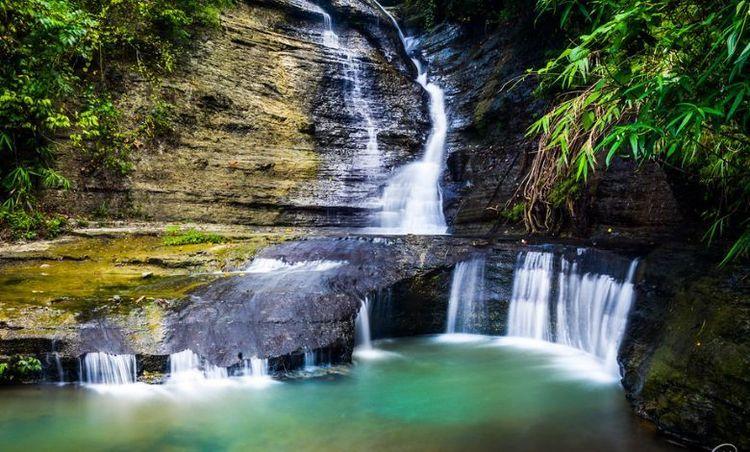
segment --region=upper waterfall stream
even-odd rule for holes
[[[437,85],[429,81],[427,71],[417,57],[410,57],[417,70],[417,82],[429,95],[429,107],[432,126],[422,158],[406,165],[396,171],[385,188],[381,200],[382,205],[379,220],[379,230],[384,233],[397,234],[446,234],[447,226],[443,211],[440,181],[444,165],[446,139],[448,130],[448,120],[445,105],[444,91]],[[396,20],[382,5],[375,1],[380,10],[389,17],[397,31],[407,54],[412,55],[416,44],[414,39],[405,37]]]

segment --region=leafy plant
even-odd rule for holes
[[[124,175],[131,169],[130,152],[140,130],[136,128],[124,129],[121,115],[109,88],[107,74],[110,65],[133,63],[141,72],[158,74],[172,71],[183,49],[191,45],[193,37],[203,29],[218,25],[219,10],[230,5],[231,0],[179,0],[167,2],[159,0],[0,0],[0,115],[0,203],[5,225],[22,224],[23,214],[34,219],[35,193],[39,187],[68,189],[71,183],[54,168],[55,148],[69,136],[74,146],[87,160],[86,173],[91,176]],[[150,130],[162,134],[167,128],[168,115],[157,105]]]
[[[37,357],[20,355],[21,356],[14,356],[8,363],[0,363],[0,381],[7,381],[14,382],[32,379],[40,375],[42,371],[42,364]]]
[[[553,229],[558,218],[560,185],[572,179],[582,183],[616,157],[655,161],[682,170],[705,187],[707,209],[703,215],[711,223],[705,238],[709,241],[732,230],[739,237],[726,255],[728,259],[746,255],[750,249],[750,154],[747,134],[750,111],[748,104],[750,89],[746,63],[750,56],[749,3],[744,0],[599,0],[588,2],[573,0],[538,0],[539,11],[557,13],[562,27],[570,32],[573,44],[534,73],[539,76],[541,90],[551,94],[559,93],[553,108],[530,127],[529,136],[539,137],[539,150],[517,195],[526,203],[526,223],[529,231],[538,232]]]
[[[178,226],[170,226],[166,228],[164,240],[164,244],[170,246],[190,244],[212,243],[217,244],[227,241],[226,237],[213,233],[208,233],[200,231],[194,228],[190,228],[183,230]]]

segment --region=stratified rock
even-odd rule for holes
[[[130,117],[148,111],[155,90],[174,105],[174,137],[164,142],[145,144],[134,153],[135,169],[126,177],[113,182],[101,177],[87,177],[79,172],[83,164],[76,152],[63,147],[59,161],[64,174],[76,182],[73,192],[47,191],[46,204],[73,214],[96,212],[107,216],[148,218],[153,220],[270,225],[364,225],[392,168],[418,154],[429,128],[424,92],[413,79],[410,64],[379,12],[371,7],[350,18],[330,5],[341,46],[334,48],[323,45],[324,19],[317,5],[303,0],[243,1],[222,16],[221,29],[208,35],[170,77],[155,86],[139,77],[125,77],[118,105]],[[367,131],[352,97],[352,64],[359,68],[360,93],[377,124],[379,155],[367,157]]]

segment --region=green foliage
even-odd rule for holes
[[[0,381],[13,382],[17,382],[32,379],[39,376],[42,371],[42,364],[36,357],[30,356],[14,356],[8,363],[0,363]]]
[[[91,96],[84,110],[77,114],[76,123],[77,131],[70,136],[72,143],[88,161],[88,165],[84,170],[88,175],[94,175],[99,171],[104,171],[110,174],[124,176],[133,168],[129,156],[131,149],[131,139],[120,130],[119,113],[110,100]]]
[[[142,72],[160,73],[172,71],[182,49],[188,46],[201,29],[218,25],[219,10],[229,5],[230,0],[178,0],[166,2],[161,0],[0,0],[0,107],[0,202],[6,215],[31,211],[35,204],[34,192],[39,187],[69,189],[70,181],[54,170],[54,148],[67,134],[88,162],[86,172],[94,177],[106,174],[123,175],[131,169],[129,156],[137,131],[123,132],[121,115],[109,93],[106,74],[109,65],[133,62]],[[155,130],[165,130],[163,112],[156,112]]]
[[[445,21],[465,23],[475,25],[494,25],[508,20],[516,14],[521,8],[528,7],[529,1],[519,0],[405,0],[403,6],[407,16],[415,18],[419,25],[429,29]]]
[[[17,240],[30,240],[38,238],[40,236],[51,238],[58,236],[64,231],[67,225],[67,221],[65,217],[53,215],[48,217],[36,210],[27,210],[19,208],[12,208],[0,207],[0,230],[8,231],[9,238]]]
[[[573,0],[538,0],[540,11],[557,13],[562,27],[570,32],[573,44],[536,73],[544,90],[563,90],[553,108],[530,127],[530,134],[541,138],[538,171],[525,182],[524,193],[537,196],[527,207],[531,216],[545,214],[553,191],[548,182],[551,176],[559,182],[571,177],[584,181],[602,165],[608,165],[615,156],[643,161],[654,160],[686,172],[706,188],[706,202],[714,205],[704,213],[711,224],[707,236],[709,241],[725,231],[743,231],[727,257],[746,255],[750,247],[750,221],[748,217],[750,202],[750,141],[748,137],[750,81],[746,63],[750,56],[749,3],[743,0],[599,0],[588,2]]]
[[[205,233],[194,228],[182,229],[178,226],[168,226],[165,231],[164,244],[169,246],[180,245],[193,244],[210,243],[217,244],[225,242],[227,239],[220,235],[213,233]]]
[[[525,210],[525,205],[522,203],[516,203],[509,208],[505,209],[500,212],[500,215],[507,220],[513,222],[517,222],[522,221]]]
[[[143,124],[140,132],[146,137],[151,139],[171,137],[174,133],[175,105],[160,99],[156,99]]]

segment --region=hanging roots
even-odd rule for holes
[[[595,150],[598,140],[607,133],[621,116],[621,111],[617,106],[602,102],[603,98],[595,96],[600,102],[592,101],[593,86],[562,103],[531,128],[532,133],[539,134],[538,148],[534,153],[528,169],[515,194],[506,205],[506,209],[520,201],[524,206],[524,223],[528,233],[545,233],[558,231],[566,214],[575,217],[575,194],[579,192],[580,182],[576,173],[579,164],[587,165],[593,170],[596,164]]]

